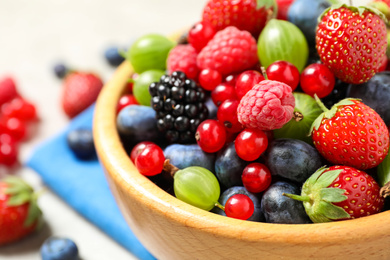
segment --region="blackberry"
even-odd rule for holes
[[[152,96],[151,105],[156,112],[157,124],[157,128],[164,133],[167,140],[171,143],[195,143],[195,133],[199,124],[204,120],[208,118],[208,110],[205,104],[206,99],[206,95],[203,89],[199,86],[193,80],[187,79],[185,73],[179,71],[175,71],[170,75],[163,75],[160,80],[149,85],[149,92]]]

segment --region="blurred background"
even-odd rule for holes
[[[28,100],[36,105],[40,119],[36,133],[27,141],[21,144],[19,157],[22,164],[27,160],[36,146],[58,133],[69,124],[69,120],[62,111],[60,103],[62,81],[54,77],[53,66],[60,61],[77,70],[91,71],[100,75],[105,82],[110,79],[115,68],[109,65],[104,58],[104,52],[109,46],[129,47],[134,40],[147,33],[167,34],[190,26],[201,19],[201,12],[207,0],[110,0],[33,0],[0,0],[0,78],[9,75],[15,79],[19,92]],[[40,199],[39,204],[44,214],[46,224],[43,230],[15,244],[0,248],[0,259],[31,260],[40,259],[39,249],[44,240],[51,235],[71,237],[79,246],[81,258],[85,260],[114,259],[118,260],[134,258],[131,254],[69,207],[49,189]],[[15,171],[38,189],[44,185],[36,173],[25,167],[18,167]],[[354,3],[367,3],[367,0],[353,0]]]
[[[36,105],[41,120],[37,125],[37,130],[29,140],[20,144],[19,158],[22,164],[27,160],[36,146],[60,132],[70,122],[61,109],[60,101],[62,82],[53,74],[53,66],[61,61],[74,69],[94,72],[100,75],[105,82],[110,79],[115,69],[105,61],[104,52],[109,46],[118,46],[126,48],[138,37],[148,33],[168,34],[191,25],[200,19],[205,0],[142,0],[58,0],[54,1],[46,0],[0,0],[0,78],[9,75],[13,77],[22,96]],[[85,260],[113,259],[120,260],[133,258],[131,254],[109,237],[87,221],[49,190],[38,201],[43,212],[46,224],[43,230],[17,243],[0,248],[0,259],[31,260],[40,259],[39,249],[44,240],[50,235],[65,236],[73,239],[79,247],[81,258]],[[37,188],[41,188],[43,184],[37,174],[27,167],[18,167],[15,172]]]

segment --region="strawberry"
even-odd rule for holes
[[[234,26],[241,30],[249,31],[255,38],[257,38],[267,22],[271,17],[275,17],[277,13],[277,6],[275,0],[209,0],[204,8],[202,16],[204,22],[210,23],[214,28],[217,31],[221,30],[229,26]]]
[[[16,87],[14,80],[10,77],[6,77],[2,79],[0,79],[0,106],[5,103],[18,96],[17,90]]]
[[[360,84],[369,80],[378,70],[382,63],[386,50],[387,45],[386,26],[384,20],[384,15],[375,9],[371,9],[367,7],[359,7],[359,8],[343,5],[339,7],[331,8],[324,12],[321,20],[318,25],[316,35],[316,47],[321,60],[334,74],[339,79],[347,83]]]
[[[19,178],[15,177],[9,177],[0,182],[0,246],[6,244],[19,240],[36,230],[37,227],[41,218],[42,213],[37,204],[37,196],[29,185]]]
[[[338,220],[343,220],[353,218],[357,218],[372,215],[380,212],[384,205],[384,199],[379,195],[380,187],[372,177],[365,172],[346,166],[332,166],[328,168],[323,167],[316,171],[304,184],[302,188],[301,195],[289,194],[282,194],[290,198],[302,201],[307,214],[314,223],[328,222]]]
[[[64,111],[68,116],[68,117],[72,118],[94,103],[97,98],[99,93],[103,86],[102,80],[96,75],[91,73],[79,72],[74,72],[67,75],[65,79],[63,84],[62,105]]]
[[[325,112],[321,114],[312,124],[310,132],[315,146],[322,156],[330,162],[334,164],[345,165],[351,166],[362,170],[375,167],[383,161],[389,150],[389,131],[381,117],[373,109],[356,99],[345,99],[335,104],[329,111],[317,97],[317,102]]]

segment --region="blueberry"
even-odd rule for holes
[[[147,106],[137,105],[129,105],[121,110],[117,117],[117,127],[119,132],[125,139],[129,140],[134,143],[145,141],[151,141],[153,142],[159,139],[160,134],[157,128],[157,123],[156,114],[153,108]]]
[[[115,47],[109,47],[111,48],[107,48],[104,53],[105,58],[110,65],[115,67],[120,65],[124,60],[124,58],[120,55],[119,50],[119,48]]]
[[[215,119],[217,116],[218,107],[215,105],[211,98],[207,98],[206,102],[205,103],[206,106],[208,110],[208,118],[211,119]]]
[[[267,223],[295,224],[311,223],[311,222],[305,211],[304,207],[302,202],[292,199],[282,195],[283,193],[296,194],[300,194],[300,189],[294,184],[282,181],[280,181],[271,185],[264,193],[261,200],[261,206]]]
[[[341,100],[347,97],[347,94],[348,84],[336,78],[336,80],[334,88],[330,94],[324,98],[321,99],[321,100],[326,107],[330,109],[332,106]]]
[[[180,169],[183,169],[190,166],[198,166],[203,167],[213,172],[214,170],[215,154],[203,152],[201,148],[196,144],[171,144],[165,148],[164,153],[165,157],[171,161],[169,162]]]
[[[225,188],[229,188],[233,186],[243,186],[241,176],[244,169],[249,163],[240,158],[237,154],[235,148],[233,141],[227,145],[218,152],[217,155],[215,165],[215,173],[219,181]]]
[[[350,97],[362,99],[362,102],[376,111],[381,117],[384,121],[387,126],[390,126],[390,72],[386,71],[384,72],[380,72],[374,75],[370,80],[365,83],[358,85],[350,85],[347,90],[347,96]]]
[[[330,7],[330,3],[326,0],[295,0],[291,5],[288,11],[288,20],[297,26],[303,33],[308,41],[309,45],[314,46],[315,44],[315,38],[317,22],[318,17],[322,14],[324,10]]]
[[[265,220],[261,207],[261,200],[255,195],[247,191],[244,187],[240,186],[233,186],[226,190],[222,193],[219,199],[219,202],[221,205],[225,205],[227,200],[232,196],[236,194],[242,194],[246,195],[251,199],[254,204],[254,211],[253,215],[247,220],[259,222],[264,222]],[[215,208],[211,211],[220,215],[226,216],[225,212],[216,206]]]
[[[40,249],[42,260],[78,260],[79,258],[77,245],[71,240],[67,238],[54,237],[50,237],[44,242]]]
[[[68,145],[77,158],[84,160],[95,158],[96,158],[96,152],[94,144],[92,130],[90,129],[78,128],[80,129],[75,129],[68,132],[67,137],[67,141]]]
[[[282,138],[280,139],[276,139],[269,143],[269,145],[264,155],[265,157],[265,163],[272,174],[297,182],[302,183],[309,177],[319,168],[323,165],[322,160],[320,155],[314,147],[303,141],[295,139]]]
[[[56,64],[53,69],[55,74],[57,78],[62,79],[65,77],[68,72],[68,69],[64,64],[60,63],[58,64]]]

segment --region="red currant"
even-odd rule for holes
[[[258,163],[252,163],[245,167],[243,171],[242,177],[242,181],[244,186],[248,191],[253,193],[257,193],[261,192],[265,190],[270,186],[272,178],[269,170],[264,164]]]
[[[201,71],[198,77],[199,82],[202,87],[206,90],[211,91],[216,88],[216,86],[220,84],[222,80],[222,76],[218,71],[209,69],[205,69]]]
[[[235,86],[237,79],[239,75],[240,74],[234,74],[226,76],[225,81],[224,79],[224,83],[229,84],[227,85]]]
[[[261,154],[265,151],[268,145],[268,140],[267,136],[263,131],[255,129],[246,129],[239,133],[235,140],[235,148],[238,156],[242,159],[246,161],[253,161],[259,158]]]
[[[153,176],[159,174],[163,169],[165,158],[163,151],[160,147],[154,144],[150,144],[145,146],[145,147],[139,154],[136,158],[135,161],[135,165],[139,172],[144,175],[147,176]]]
[[[221,105],[225,100],[230,99],[237,99],[234,87],[225,83],[220,83],[211,93],[211,97],[214,103],[217,107]]]
[[[198,127],[196,132],[195,137],[200,148],[204,151],[208,153],[213,153],[219,151],[224,145],[226,141],[226,132],[223,124],[215,120],[209,119],[202,122]]]
[[[299,71],[296,67],[296,66],[289,62],[285,61],[276,61],[269,66],[266,71],[269,80],[273,80],[285,83],[291,87],[293,91],[297,88],[298,85],[300,80],[300,76]]]
[[[219,107],[217,113],[217,118],[219,122],[223,123],[227,132],[236,133],[240,132],[243,128],[242,124],[238,121],[237,110],[238,104],[239,106],[239,101],[237,100],[228,99],[223,102]]]
[[[0,143],[0,164],[2,164],[9,167],[13,166],[17,161],[18,152],[16,143]]]
[[[288,16],[288,12],[289,8],[294,1],[295,0],[276,0],[276,1],[278,8],[277,19],[283,20],[287,20]]]
[[[135,97],[131,94],[129,94],[122,96],[119,100],[117,106],[117,113],[118,113],[125,107],[129,105],[137,105],[139,104]]]
[[[202,22],[197,22],[190,30],[188,33],[188,40],[190,44],[194,47],[197,52],[199,52],[206,46],[208,42],[212,39],[216,32],[212,26],[209,23],[201,21]]]
[[[2,108],[1,106],[1,111],[4,116],[9,117],[14,117],[19,119],[23,121],[31,121],[37,119],[37,115],[35,106],[27,101],[20,98],[14,98],[13,100],[7,103],[3,104]]]
[[[4,128],[4,132],[10,135],[11,135],[14,140],[19,141],[25,138],[26,136],[27,130],[24,122],[14,117],[10,117],[12,118],[3,118],[3,121],[0,123],[2,123]]]
[[[139,143],[134,146],[130,154],[130,158],[133,163],[135,163],[135,160],[137,157],[147,145],[154,144],[153,142],[148,141],[144,141]]]
[[[228,199],[225,205],[225,212],[228,217],[244,220],[246,220],[252,216],[254,212],[254,204],[253,202],[247,195],[243,194],[235,194]]]
[[[236,94],[239,100],[250,90],[251,90],[254,85],[260,82],[264,79],[263,75],[259,72],[254,70],[243,71],[238,77],[235,86]]]
[[[313,97],[315,93],[319,98],[323,98],[330,94],[334,88],[335,82],[335,78],[332,72],[325,65],[316,63],[310,65],[305,68],[301,75],[300,81],[302,90],[307,94]]]

